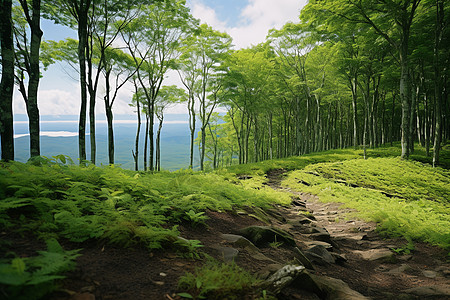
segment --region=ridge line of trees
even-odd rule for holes
[[[310,1],[301,12],[299,22],[287,24],[278,30],[271,30],[265,42],[245,49],[231,50],[231,37],[193,19],[184,1],[166,0],[153,1],[81,0],[21,0],[17,2],[1,0],[1,45],[0,128],[2,160],[14,160],[12,100],[13,84],[17,85],[25,101],[29,120],[30,142],[30,157],[40,156],[38,93],[40,71],[58,60],[68,61],[79,72],[81,95],[78,142],[80,164],[87,162],[85,131],[88,117],[90,126],[90,162],[96,164],[95,109],[97,98],[103,99],[107,118],[109,163],[114,164],[113,106],[118,97],[119,90],[125,86],[134,86],[134,95],[130,102],[136,109],[138,126],[135,146],[131,154],[137,171],[139,167],[139,157],[143,156],[144,170],[161,170],[161,133],[165,110],[175,103],[187,103],[191,136],[189,167],[194,168],[194,143],[199,145],[199,169],[216,168],[237,162],[244,163],[350,146],[368,148],[400,140],[404,159],[414,151],[415,140],[424,146],[434,165],[439,164],[439,151],[450,135],[448,88],[450,49],[450,2],[442,0],[346,1],[340,0]],[[78,40],[43,41],[39,23],[41,16],[77,30]],[[177,71],[185,89],[164,85],[164,79],[170,70]],[[142,118],[145,122],[144,149],[139,151]],[[220,115],[215,112],[219,107],[228,112]],[[160,125],[154,133],[155,120]],[[98,95],[102,83],[105,91]]]

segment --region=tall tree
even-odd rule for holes
[[[155,150],[154,141],[154,132],[155,102],[164,79],[169,69],[174,67],[175,61],[180,54],[179,49],[180,41],[184,39],[191,27],[193,20],[189,14],[189,10],[185,5],[185,1],[177,1],[171,0],[152,4],[142,9],[140,16],[128,24],[125,29],[121,34],[127,46],[129,53],[133,58],[137,72],[137,77],[146,97],[146,101],[144,109],[147,113],[148,126],[149,146],[150,153],[149,166],[151,172],[154,168],[154,154]]]
[[[114,164],[114,141],[113,118],[113,106],[118,95],[119,90],[133,77],[137,70],[133,66],[133,58],[119,49],[106,48],[102,54],[104,75],[105,79],[105,91],[104,100],[108,131],[108,152],[109,164]]]
[[[412,103],[409,56],[410,52],[409,43],[411,33],[410,30],[415,20],[416,12],[422,0],[413,0],[375,1],[377,2],[367,0],[357,1],[331,0],[333,1],[311,1],[305,8],[301,15],[301,19],[307,20],[312,17],[318,19],[323,18],[323,20],[331,18],[338,22],[346,21],[356,23],[364,23],[369,25],[378,35],[386,40],[397,52],[397,57],[400,68],[400,86],[399,88],[402,107],[402,135],[401,140],[402,148],[402,152],[401,156],[407,158],[410,152],[411,135],[410,125],[411,103]]]
[[[155,169],[160,172],[161,168],[161,133],[163,125],[164,119],[164,114],[166,110],[172,106],[177,103],[182,103],[186,102],[187,98],[186,92],[182,89],[179,88],[174,85],[169,86],[163,86],[160,90],[156,99],[155,108],[155,114],[159,122],[158,128],[156,136],[156,154]]]
[[[184,60],[188,62],[184,67],[184,73],[186,76],[183,81],[189,92],[196,97],[199,103],[199,118],[202,123],[201,128],[202,143],[200,150],[200,169],[204,170],[205,147],[207,128],[209,119],[217,104],[217,93],[220,88],[220,82],[216,79],[220,72],[218,68],[228,52],[231,45],[231,37],[225,33],[216,31],[206,24],[202,24],[195,33],[189,36],[184,42],[186,46],[183,48]],[[193,131],[195,124],[191,124],[191,158],[193,155]],[[195,122],[195,113],[190,112],[194,119],[190,121]],[[195,108],[192,100],[191,100],[192,110]],[[191,81],[196,77],[196,82]],[[192,166],[192,157],[190,165]],[[189,84],[193,84],[192,88]]]
[[[14,84],[14,52],[13,33],[12,10],[12,0],[1,0],[0,11],[0,26],[1,56],[2,73],[0,85],[0,122],[1,152],[1,158],[6,161],[10,160],[14,160],[14,145],[13,122],[13,109],[12,105]]]
[[[86,62],[87,58],[87,54],[89,27],[89,13],[92,8],[93,1],[100,1],[98,0],[56,0],[52,2],[46,2],[45,8],[46,16],[54,21],[77,29],[78,39],[77,55],[78,59],[80,84],[81,100],[78,128],[78,148],[80,164],[84,164],[86,160],[86,123],[88,98],[87,89],[87,67]]]
[[[20,0],[21,8],[20,12],[22,16],[17,16],[18,19],[15,28],[15,32],[16,44],[18,48],[16,54],[16,63],[18,66],[18,72],[16,75],[16,79],[19,85],[19,89],[25,102],[28,118],[30,138],[30,157],[40,156],[40,131],[38,101],[38,91],[40,76],[40,49],[43,32],[40,28],[41,10],[41,0],[33,0],[30,5],[29,2],[24,0]],[[25,87],[24,73],[28,74],[28,88]],[[23,18],[29,27],[24,26],[24,23],[20,22],[19,18]],[[28,38],[28,28],[30,32],[30,38]]]

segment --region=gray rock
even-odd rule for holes
[[[341,280],[325,276],[319,276],[311,274],[305,271],[297,277],[292,286],[294,286],[297,288],[307,290],[316,294],[322,299],[333,300],[368,300],[368,298],[357,292],[351,289],[346,283]]]
[[[369,249],[371,250],[361,251],[358,250],[352,251],[356,254],[360,255],[363,259],[371,261],[380,260],[389,260],[394,259],[394,255],[393,252],[388,249]]]
[[[296,251],[296,256],[301,264],[307,269],[314,270],[314,267],[310,261],[301,250],[297,247],[295,247]]]
[[[257,247],[250,241],[244,237],[239,235],[229,234],[222,234],[221,237],[228,242],[232,244],[236,247],[240,247],[245,249],[249,251],[250,252],[255,251],[259,251]]]
[[[219,247],[221,246],[214,248],[219,252],[221,256],[224,260],[225,262],[229,262],[234,260],[238,255],[239,254],[239,250],[229,247]]]
[[[330,244],[332,243],[331,238],[329,233],[325,233],[321,232],[323,233],[314,233],[309,235],[310,238],[317,241],[321,241],[326,242]]]
[[[269,264],[264,267],[264,268],[257,272],[259,278],[266,279],[277,271],[283,267],[283,265],[275,263],[271,264]]]
[[[316,263],[322,265],[332,264],[335,263],[335,259],[325,247],[321,245],[316,245],[305,252],[306,257],[311,261]]]
[[[436,285],[432,286],[425,286],[408,289],[403,291],[404,292],[410,294],[411,294],[422,297],[450,297],[450,285]]]
[[[390,274],[399,274],[412,270],[412,268],[407,264],[401,264],[399,267],[392,269],[387,272]]]
[[[437,273],[437,272],[429,270],[423,270],[422,273],[425,277],[429,278],[433,279],[431,278],[436,278],[438,274]]]
[[[266,226],[251,226],[242,229],[238,232],[241,234],[252,242],[258,246],[264,246],[270,243],[275,242],[282,242],[286,244],[291,246],[295,246],[295,242],[291,234],[285,231],[278,228]]]
[[[306,269],[302,266],[290,265],[286,265],[280,269],[272,275],[265,281],[263,285],[267,287],[271,291],[276,294],[277,294],[284,288],[292,283],[298,276],[301,273]]]
[[[294,218],[289,220],[290,223],[294,225],[303,225],[312,223],[312,220],[304,215],[302,213]]]
[[[334,247],[329,243],[320,241],[314,241],[310,242],[305,242],[306,245],[310,248],[311,248],[318,245],[322,246],[329,250],[330,250]]]
[[[272,217],[278,221],[282,223],[284,223],[286,222],[286,218],[277,210],[273,209],[267,209],[266,212],[268,215]]]
[[[335,263],[340,264],[338,265],[342,265],[344,264],[348,261],[345,255],[344,254],[340,255],[342,254],[333,253],[335,252],[330,252],[330,253],[333,257],[335,259]]]

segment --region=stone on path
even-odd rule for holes
[[[388,249],[369,249],[371,250],[360,251],[358,250],[352,251],[356,254],[360,255],[363,259],[371,261],[380,260],[388,260],[393,258],[394,257],[394,253]]]
[[[314,267],[310,261],[302,251],[297,247],[295,247],[296,252],[297,256],[298,259],[301,264],[306,268],[312,270],[314,270]]]
[[[331,249],[334,247],[329,243],[320,241],[313,241],[311,242],[305,242],[306,245],[310,248],[311,248],[318,245],[321,246],[325,247],[325,248],[330,250]]]
[[[264,246],[270,243],[275,242],[280,242],[285,243],[291,246],[295,246],[295,242],[291,234],[283,230],[274,227],[264,226],[251,226],[242,229],[238,232],[241,234],[252,242],[258,246]]]
[[[433,279],[431,278],[436,278],[437,276],[437,272],[429,270],[423,270],[422,273],[425,277],[429,278]]]
[[[303,289],[314,293],[318,295],[321,299],[334,300],[367,300],[370,299],[357,292],[351,289],[344,281],[337,279],[325,276],[320,276],[311,274],[307,272],[303,272],[294,282],[292,286],[299,289]]]
[[[265,286],[274,293],[277,294],[284,288],[290,285],[298,276],[301,273],[306,269],[302,266],[290,265],[286,265],[277,271],[267,279],[264,283]]]
[[[250,241],[244,237],[239,235],[229,234],[223,234],[222,233],[221,238],[235,246],[243,248],[249,251],[250,252],[255,251],[259,251],[259,249]]]
[[[219,246],[214,248],[219,252],[221,256],[224,260],[226,262],[230,262],[234,260],[238,255],[239,254],[239,250],[229,247],[221,247]]]
[[[401,264],[399,267],[392,269],[387,272],[389,274],[397,274],[395,275],[406,272],[413,269],[407,264]]]
[[[335,258],[329,253],[325,247],[320,245],[316,245],[305,252],[306,257],[311,261],[316,263],[322,265],[332,264],[335,263]]]
[[[302,225],[309,224],[313,222],[311,219],[306,216],[302,214],[299,215],[291,219],[289,219],[289,223],[290,223],[294,225]]]
[[[309,237],[310,238],[316,241],[321,241],[326,242],[330,244],[332,243],[331,240],[330,234],[328,233],[312,233],[314,234],[310,234]]]

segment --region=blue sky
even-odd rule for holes
[[[224,31],[231,35],[236,49],[245,48],[264,41],[269,29],[278,28],[290,21],[296,22],[302,7],[306,4],[307,0],[187,0],[187,4],[194,17],[220,31]],[[67,64],[58,63],[53,65],[44,73],[40,83],[39,96],[39,106],[41,115],[77,115],[79,111],[80,101],[79,85],[77,80],[78,76]],[[76,31],[54,24],[50,21],[42,20],[42,28],[44,32],[44,39],[51,40],[60,40],[68,37],[77,38]],[[133,89],[125,86],[119,93],[119,97],[115,104],[114,112],[120,114],[133,114],[132,109],[127,105],[130,101]],[[14,102],[14,113],[19,114],[25,114],[24,102],[19,92],[15,89]],[[176,74],[170,74],[164,85],[180,84]],[[170,113],[187,113],[185,106],[179,106],[172,109]],[[96,108],[96,114],[104,114],[103,104],[99,98]],[[100,86],[100,95],[102,89]]]

